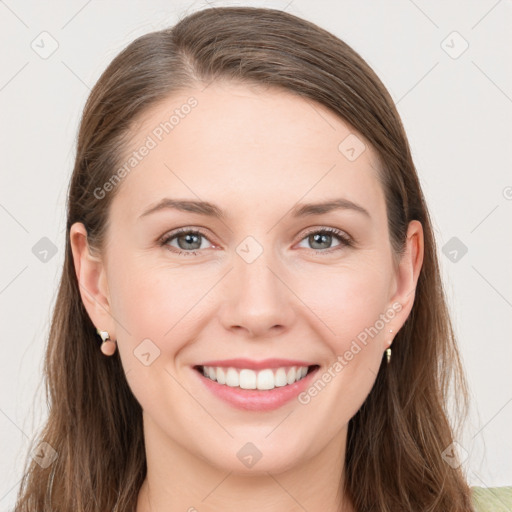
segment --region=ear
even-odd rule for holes
[[[406,242],[406,249],[397,267],[394,281],[395,285],[395,292],[390,302],[390,306],[395,305],[393,309],[397,310],[400,303],[401,307],[395,317],[389,324],[393,331],[393,336],[398,332],[405,322],[411,311],[414,303],[416,286],[423,262],[424,252],[424,241],[422,224],[418,220],[414,220],[409,223]]]
[[[111,339],[115,340],[115,323],[111,313],[110,300],[105,268],[103,262],[99,256],[91,252],[88,242],[85,226],[81,223],[77,222],[72,225],[70,229],[70,241],[76,274],[82,301],[93,324],[99,329],[103,331],[108,331]]]

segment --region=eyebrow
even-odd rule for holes
[[[224,211],[214,204],[206,201],[186,200],[180,200],[168,198],[163,198],[159,202],[142,213],[139,218],[145,217],[155,212],[168,209],[194,213],[220,219],[225,219],[225,215]],[[371,218],[370,213],[363,207],[347,199],[341,198],[321,202],[306,204],[297,204],[291,211],[292,217],[296,218],[324,214],[336,210],[352,210],[364,214],[366,217]]]

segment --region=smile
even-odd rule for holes
[[[243,368],[206,366],[198,366],[194,368],[203,374],[203,376],[222,385],[234,388],[238,388],[250,390],[271,390],[277,387],[285,387],[301,380],[312,370],[316,368],[316,364],[312,366],[295,366],[272,368],[267,368],[256,371],[252,369]]]
[[[230,406],[241,410],[259,412],[270,412],[293,402],[302,391],[309,386],[320,368],[319,364],[313,364],[307,360],[303,360],[284,358],[271,358],[260,360],[245,358],[234,358],[203,361],[191,367],[193,373],[206,391]]]

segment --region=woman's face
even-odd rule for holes
[[[377,179],[378,164],[375,152],[347,124],[318,104],[281,91],[256,89],[230,83],[214,83],[204,90],[186,90],[148,112],[137,128],[125,161],[133,158],[120,182],[97,191],[100,202],[116,186],[102,261],[95,267],[83,260],[79,274],[89,292],[82,296],[94,324],[116,340],[129,385],[143,409],[146,441],[170,447],[226,470],[245,472],[286,470],[332,447],[336,454],[343,452],[347,425],[369,394],[389,343],[406,320],[411,308],[421,259],[421,226],[415,221],[409,226],[409,250],[399,266],[393,264],[383,191]]]

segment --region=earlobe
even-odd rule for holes
[[[82,301],[93,323],[96,327],[110,332],[114,331],[115,327],[111,317],[108,287],[104,265],[100,257],[91,253],[87,238],[87,232],[85,226],[81,223],[76,222],[70,227],[70,241],[76,274]]]

